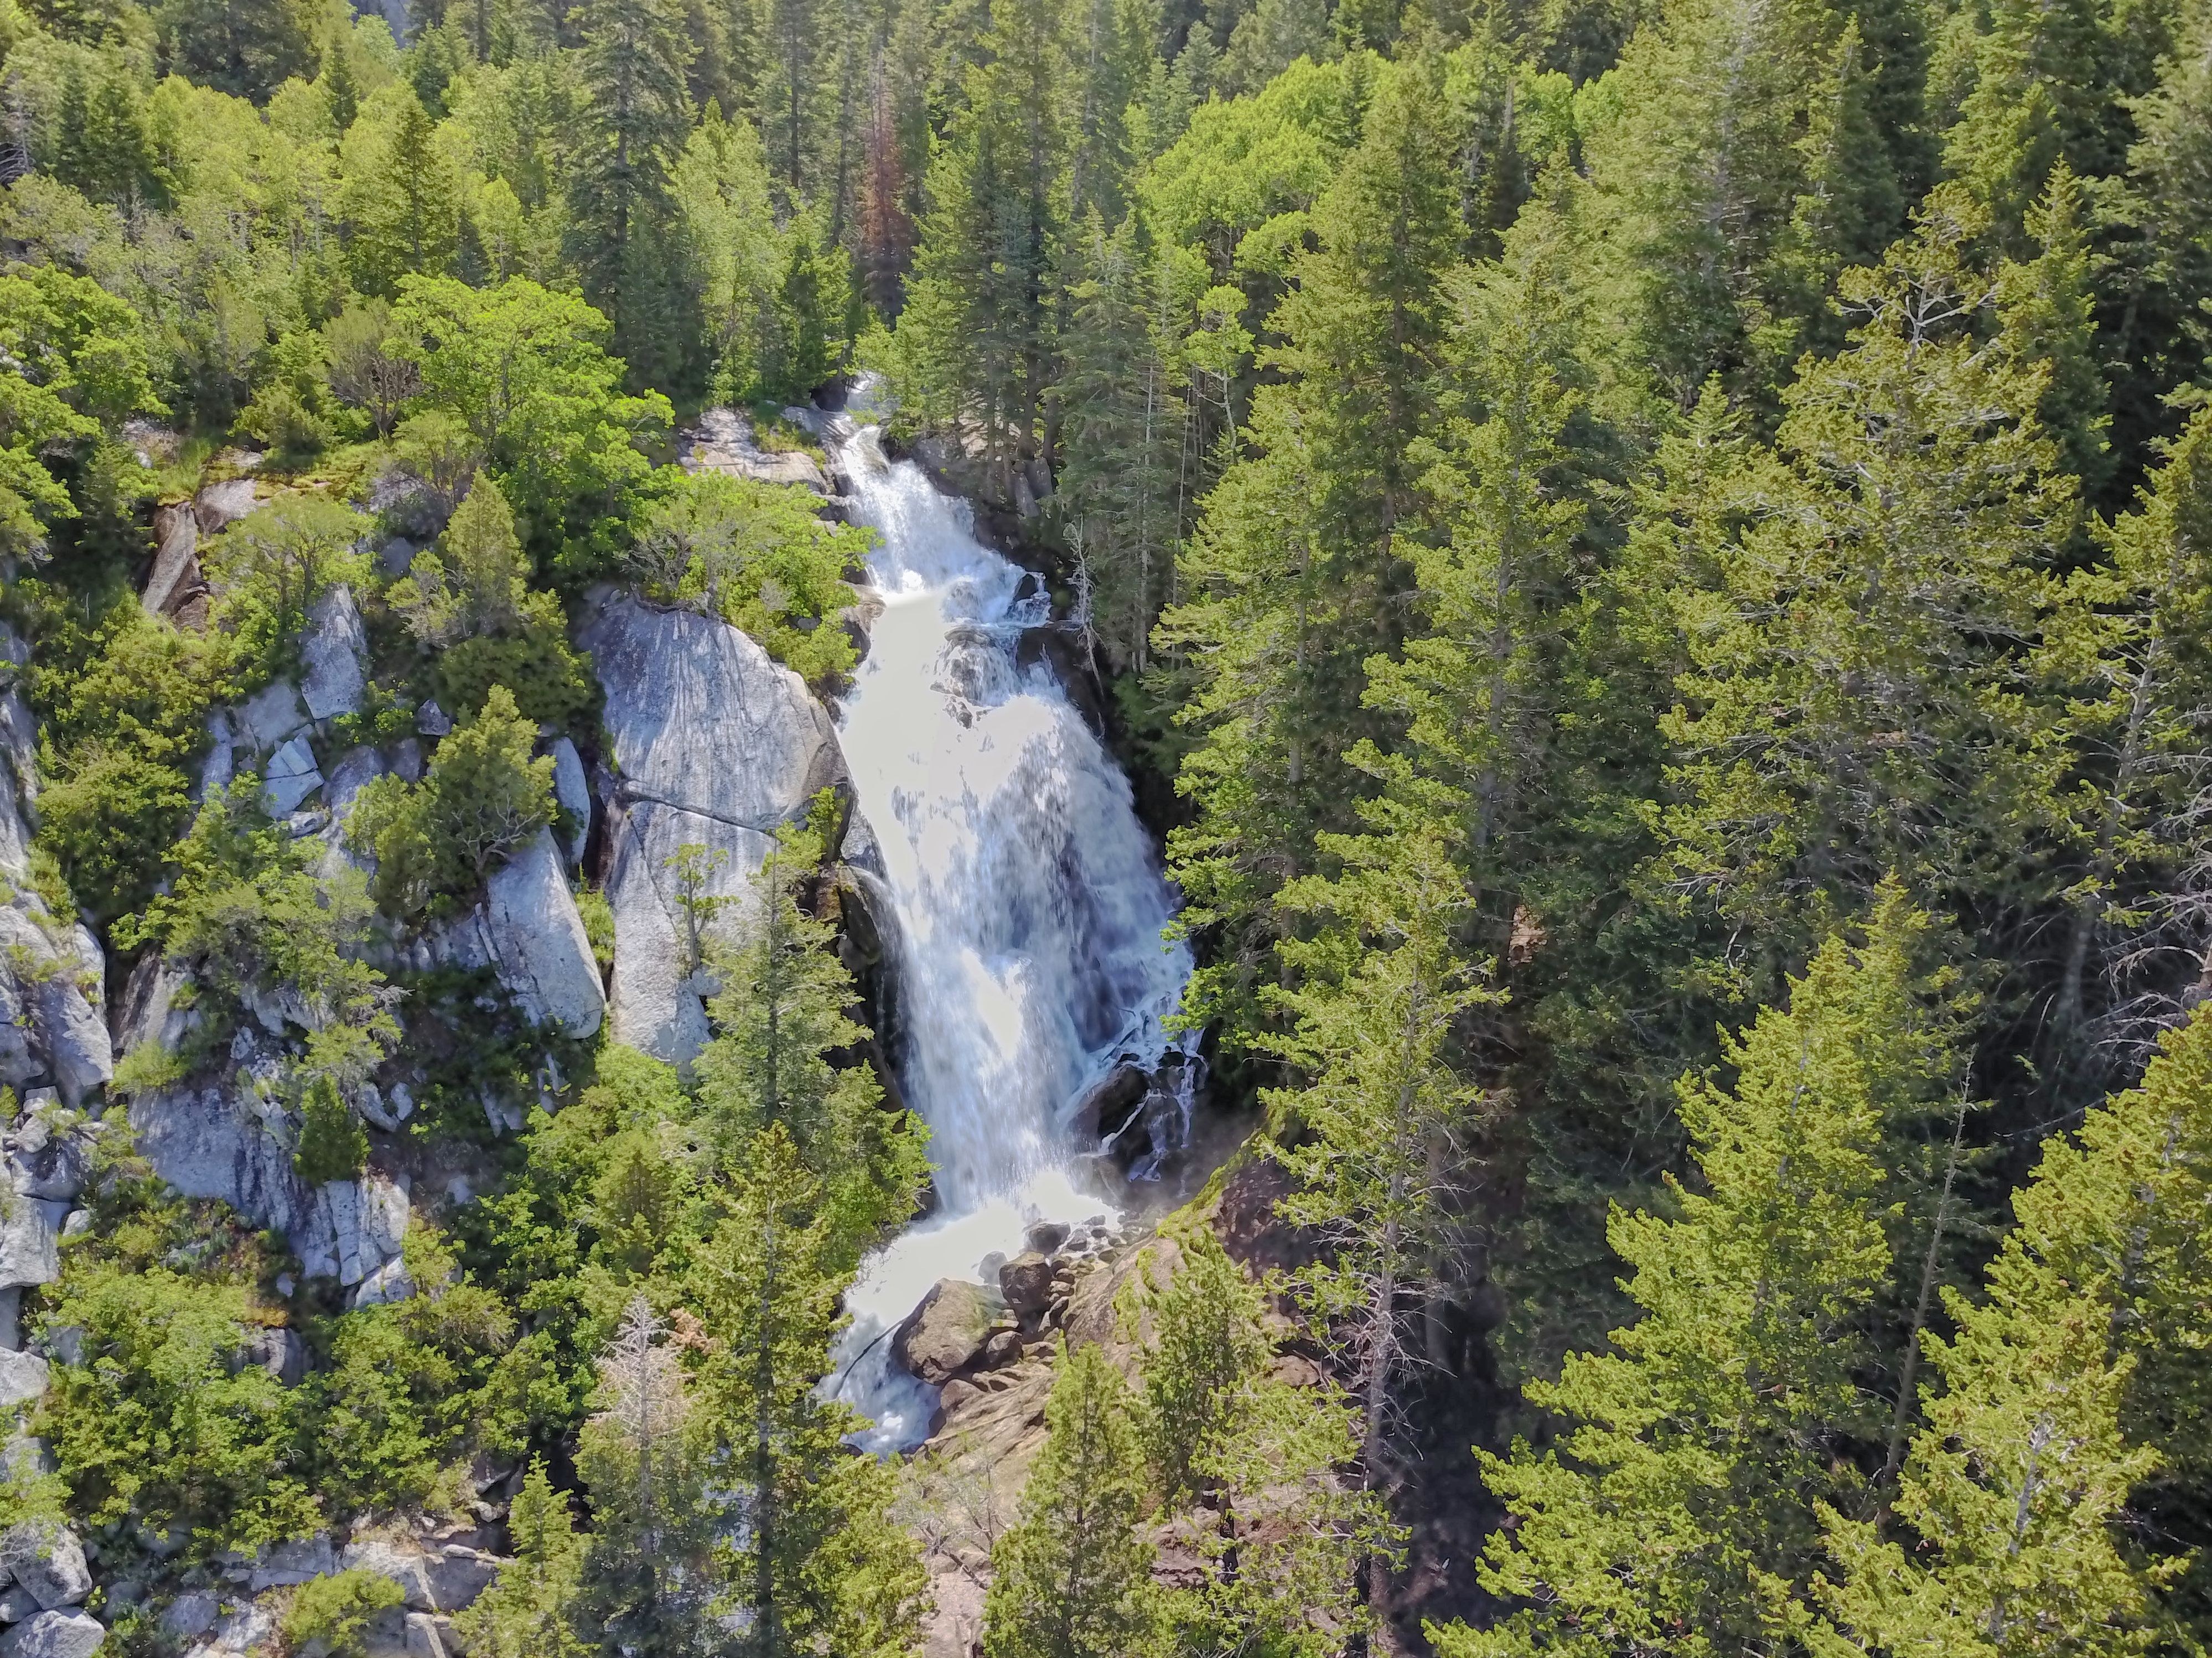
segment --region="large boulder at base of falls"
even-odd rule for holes
[[[89,1658],[104,1646],[106,1628],[89,1614],[73,1610],[41,1612],[17,1625],[0,1638],[0,1658]]]
[[[687,958],[686,928],[666,860],[689,841],[725,854],[708,876],[707,896],[742,896],[781,823],[802,818],[814,793],[842,780],[843,766],[830,715],[799,678],[741,631],[716,619],[650,606],[626,594],[605,598],[580,635],[606,692],[604,718],[617,777],[608,894],[617,934],[611,1008],[615,1039],[678,1064],[689,1062],[705,1036],[705,1022]]]
[[[485,914],[500,977],[533,1023],[556,1024],[574,1036],[589,1036],[599,1029],[606,1003],[598,966],[550,831],[543,829],[515,852],[488,881]]]
[[[973,1363],[990,1337],[1000,1308],[981,1284],[957,1279],[943,1279],[934,1285],[917,1309],[896,1331],[891,1340],[891,1358],[903,1371],[930,1385],[940,1387]]]

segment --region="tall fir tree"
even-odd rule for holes
[[[581,70],[588,96],[586,124],[571,161],[569,242],[587,296],[612,325],[613,348],[640,384],[664,384],[677,379],[683,367],[685,313],[673,282],[677,270],[670,176],[693,123],[684,74],[695,52],[680,0],[589,0],[583,15]]]
[[[1158,1611],[1149,1575],[1154,1547],[1139,1528],[1149,1510],[1146,1471],[1129,1385],[1097,1344],[1069,1349],[1063,1345],[1046,1412],[1047,1437],[1023,1492],[1019,1519],[993,1548],[994,1578],[986,1601],[982,1648],[988,1658],[1122,1658],[1147,1650],[1158,1625]]]
[[[1989,1270],[1985,1299],[1949,1296],[1954,1335],[1925,1338],[1934,1373],[1887,1526],[1832,1511],[1826,1518],[1838,1577],[1822,1597],[1843,1631],[1818,1648],[1836,1655],[1941,1649],[1997,1655],[2075,1651],[2113,1655],[2148,1650],[2176,1635],[2160,1595],[2190,1563],[2154,1532],[2142,1546],[2125,1540],[2131,1494],[2165,1465],[2204,1479],[2200,1352],[2209,1333],[2202,1218],[2212,1157],[2212,1025],[2201,1015],[2168,1037],[2141,1085],[2088,1114],[2078,1136],[2048,1140],[2034,1178],[2014,1195],[2015,1225]]]
[[[1283,905],[1322,924],[1316,935],[1282,944],[1293,986],[1271,987],[1267,1000],[1289,1017],[1291,1030],[1270,1043],[1303,1085],[1264,1091],[1261,1099],[1286,1130],[1273,1154],[1297,1183],[1276,1212],[1324,1242],[1325,1254],[1291,1276],[1291,1289],[1314,1334],[1344,1365],[1363,1416],[1358,1471],[1369,1491],[1390,1489],[1401,1382],[1426,1356],[1419,1325],[1453,1289],[1482,1098],[1455,1071],[1455,1026],[1469,1009],[1493,999],[1457,950],[1468,903],[1453,830],[1427,803],[1387,798],[1370,804],[1366,835],[1323,835],[1319,849],[1343,869],[1338,878],[1305,877],[1283,889]],[[1391,1561],[1379,1548],[1368,1558],[1369,1604],[1384,1604]]]
[[[1530,1401],[1572,1422],[1555,1449],[1476,1454],[1515,1522],[1492,1537],[1481,1572],[1486,1588],[1527,1607],[1492,1630],[1442,1631],[1439,1648],[1452,1658],[1583,1649],[1581,1631],[1603,1629],[1623,1649],[1711,1652],[1783,1649],[1818,1637],[1812,1594],[1824,1562],[1820,1503],[1851,1509],[1864,1491],[1859,1458],[1880,1436],[1886,1408],[1863,1381],[1875,1357],[1869,1327],[1893,1260],[1885,1227],[1885,1133],[1929,1068],[1924,1022],[1916,1017],[1911,942],[1921,923],[1893,889],[1861,945],[1832,938],[1789,988],[1787,1006],[1765,1011],[1724,1047],[1733,1085],[1692,1076],[1680,1088],[1698,1181],[1677,1185],[1670,1215],[1615,1212],[1609,1230],[1641,1316],[1612,1335],[1613,1351],[1571,1355],[1558,1382],[1528,1387]]]
[[[1396,540],[1419,505],[1414,445],[1431,428],[1447,312],[1443,278],[1460,252],[1455,136],[1437,62],[1421,55],[1387,70],[1368,108],[1361,141],[1313,215],[1318,247],[1295,260],[1292,287],[1270,325],[1284,341],[1265,361],[1279,377],[1257,392],[1246,440],[1255,452],[1225,473],[1180,562],[1182,602],[1163,619],[1160,644],[1188,653],[1200,677],[1179,717],[1198,737],[1177,783],[1195,805],[1195,822],[1171,835],[1170,861],[1188,901],[1188,922],[1217,930],[1212,963],[1201,972],[1192,1005],[1228,1016],[1227,1036],[1244,1041],[1277,923],[1272,896],[1283,880],[1312,867],[1315,831],[1350,829],[1367,780],[1342,758],[1362,737],[1388,738],[1392,723],[1363,705],[1370,658],[1394,652],[1404,633],[1406,574]]]

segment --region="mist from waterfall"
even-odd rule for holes
[[[878,532],[871,576],[884,603],[840,722],[843,751],[892,914],[899,1067],[908,1102],[929,1127],[939,1210],[869,1261],[847,1301],[854,1321],[839,1347],[835,1390],[877,1424],[860,1442],[879,1451],[919,1443],[935,1406],[934,1392],[888,1364],[888,1333],[941,1277],[975,1277],[986,1254],[1018,1252],[1029,1221],[1086,1219],[1107,1207],[1072,1184],[1068,1113],[1122,1059],[1153,1069],[1176,1042],[1167,1029],[1192,968],[1188,950],[1161,937],[1175,906],[1124,777],[1045,665],[1017,663],[1022,633],[1049,620],[1049,603],[1032,577],[976,540],[968,503],[940,495],[914,464],[886,459],[874,428],[839,419],[830,434],[849,481],[854,518]]]

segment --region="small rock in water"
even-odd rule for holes
[[[1071,1234],[1071,1229],[1066,1223],[1042,1221],[1031,1224],[1026,1230],[1026,1241],[1030,1250],[1048,1256],[1056,1254],[1066,1242]]]

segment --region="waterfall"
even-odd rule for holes
[[[1018,1253],[1030,1221],[1088,1219],[1108,1206],[1078,1192],[1068,1171],[1077,1152],[1067,1117],[1084,1093],[1123,1061],[1151,1070],[1186,1042],[1166,1029],[1192,969],[1187,948],[1162,939],[1175,904],[1122,775],[1047,665],[1017,662],[1021,635],[1049,620],[1049,601],[1032,576],[978,543],[967,503],[941,495],[914,464],[886,459],[874,428],[841,417],[830,429],[858,520],[878,532],[871,575],[884,604],[840,720],[843,751],[896,926],[898,1064],[908,1102],[929,1127],[939,1211],[868,1260],[846,1303],[854,1321],[839,1349],[834,1389],[876,1424],[857,1442],[880,1452],[919,1443],[935,1406],[934,1393],[888,1364],[888,1334],[940,1277],[978,1277],[986,1254]]]

